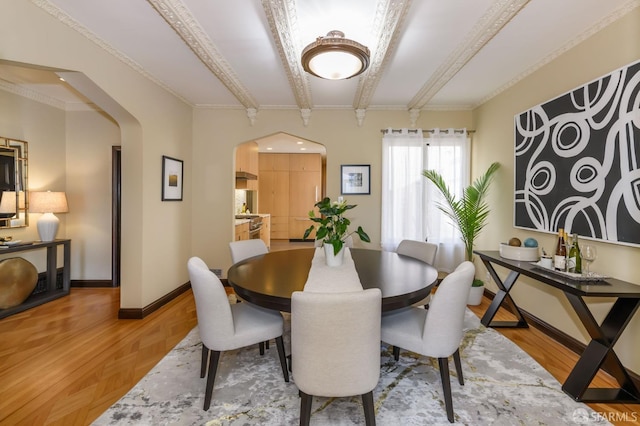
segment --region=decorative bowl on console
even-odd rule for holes
[[[535,262],[539,260],[539,248],[537,247],[511,246],[506,243],[500,243],[500,256],[507,259],[521,261],[526,261]]]

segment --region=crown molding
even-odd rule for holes
[[[142,66],[103,40],[57,7],[53,5],[47,0],[31,0],[32,3],[51,15],[59,21],[76,31],[89,40],[143,76],[171,94],[186,104],[192,106],[192,104],[182,96],[173,90],[167,85],[144,70]]]
[[[7,82],[3,80],[0,80],[0,90],[14,94],[31,100],[51,106],[62,110],[66,110],[66,106],[65,102],[59,100],[40,93],[24,87]]]
[[[262,6],[268,21],[271,34],[276,46],[299,109],[310,109],[312,106],[312,97],[308,77],[301,65],[299,58],[302,51],[302,47],[299,41],[299,28],[295,0],[262,0]]]
[[[471,30],[462,42],[438,68],[409,103],[408,109],[422,109],[434,95],[440,91],[462,68],[472,58],[523,8],[528,4],[530,0],[496,0]]]
[[[603,18],[585,31],[574,38],[564,45],[518,75],[508,82],[481,99],[473,105],[474,108],[479,106],[505,91],[536,71],[600,31],[640,6],[640,0],[631,0]]]
[[[358,86],[354,100],[354,109],[367,109],[389,59],[395,51],[400,33],[401,27],[411,5],[411,0],[379,0],[377,4],[371,40],[377,40],[377,45],[370,50],[373,52],[370,59],[370,64],[368,69],[359,80]]]
[[[231,67],[218,50],[191,12],[181,0],[147,0],[148,2],[181,38],[204,64],[222,83],[245,108],[257,109],[258,105],[249,92],[240,81]]]

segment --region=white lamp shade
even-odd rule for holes
[[[68,213],[68,205],[65,192],[54,192],[50,191],[42,192],[31,191],[29,197],[29,212],[36,213]]]
[[[17,195],[15,191],[5,191],[1,193],[0,204],[0,213],[17,213],[18,208],[23,210],[25,207],[25,195],[23,191],[19,191]],[[18,197],[18,205],[16,205],[16,194]]]

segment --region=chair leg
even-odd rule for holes
[[[459,350],[458,348],[454,353],[453,356],[454,361],[459,383],[460,385],[464,385],[463,371],[462,370],[460,355]]]
[[[200,378],[204,378],[206,373],[208,361],[209,361],[210,350],[202,342],[202,354],[201,365],[201,369]]]
[[[365,422],[366,426],[375,426],[375,413],[373,395],[372,391],[362,395],[363,404],[365,415]]]
[[[286,358],[285,355],[285,351],[284,347],[283,338],[284,337],[280,336],[276,338],[276,344],[278,353],[285,382],[289,382],[289,378]]]
[[[266,342],[265,340],[265,346],[267,350],[268,350],[270,346],[269,346],[270,344],[268,339]]]
[[[212,397],[212,393],[214,385],[215,377],[220,356],[220,351],[216,351],[212,351],[212,356],[209,363],[208,375],[206,385],[204,407],[202,408],[206,411],[209,409]]]
[[[259,342],[259,352],[261,356],[263,356],[265,352],[264,346],[264,342]]]
[[[447,412],[447,417],[450,423],[454,423],[454,416],[453,412],[451,391],[449,370],[448,363],[448,358],[438,358],[439,365],[442,384],[443,388],[446,412]]]
[[[308,426],[310,422],[311,411],[312,405],[312,401],[313,397],[301,391],[299,391],[301,397],[300,420],[300,426]]]
[[[396,346],[393,346],[392,350],[395,361],[397,361],[399,360],[400,352],[400,348]]]

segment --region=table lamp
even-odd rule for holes
[[[31,191],[29,195],[29,213],[44,213],[38,221],[37,226],[40,240],[44,242],[49,242],[54,240],[59,226],[59,220],[53,213],[64,213],[68,212],[68,206],[65,192],[53,192],[49,191],[43,192],[35,192]]]
[[[0,198],[0,211],[1,217],[15,217],[18,213],[18,209],[25,209],[25,201],[24,192],[20,190],[17,194],[15,191],[2,191]],[[16,203],[16,199],[18,199],[18,204]]]

